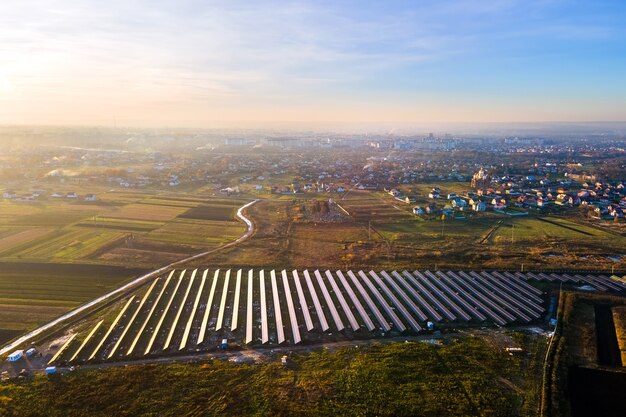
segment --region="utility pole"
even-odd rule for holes
[[[514,242],[514,222],[512,218],[511,225],[512,227],[511,240],[512,245]]]
[[[441,233],[442,238],[444,237],[444,233],[445,221],[445,214],[442,214],[442,235]]]

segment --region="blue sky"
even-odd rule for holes
[[[626,1],[518,1],[514,0],[377,2],[151,1],[24,0],[0,3],[0,124],[110,124],[114,118],[121,124],[141,126],[268,126],[288,124],[399,122],[403,123],[456,122],[583,121],[626,121]]]

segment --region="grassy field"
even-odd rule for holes
[[[259,229],[251,240],[237,247],[203,260],[204,265],[261,266],[274,266],[300,268],[343,268],[354,265],[374,269],[439,268],[464,269],[468,268],[519,269],[550,269],[570,268],[594,270],[620,266],[607,258],[625,253],[626,237],[576,223],[565,218],[553,217],[542,218],[533,213],[519,218],[493,212],[475,213],[468,212],[465,219],[447,219],[443,222],[439,217],[415,216],[410,211],[412,206],[383,193],[355,191],[349,193],[345,199],[336,202],[349,213],[341,222],[303,222],[300,207],[308,201],[302,196],[280,199],[263,200],[248,210]]]
[[[0,400],[8,415],[35,416],[163,415],[168,416],[233,415],[281,416],[294,415],[319,416],[339,415],[350,416],[419,416],[448,415],[479,416],[530,416],[536,413],[537,368],[545,343],[534,336],[519,335],[512,339],[507,335],[499,335],[509,343],[520,343],[529,353],[527,358],[511,357],[504,352],[499,340],[475,337],[450,338],[441,346],[418,342],[376,344],[359,348],[346,347],[302,353],[295,352],[290,355],[291,364],[280,366],[279,355],[266,357],[256,364],[240,364],[217,360],[195,364],[145,365],[86,371],[82,370],[56,378],[38,376],[34,380],[0,386]]]
[[[23,332],[45,323],[71,309],[115,288],[143,272],[145,270],[120,267],[83,264],[73,264],[19,263],[0,263],[0,344]]]

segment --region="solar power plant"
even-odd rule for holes
[[[626,284],[603,275],[557,274],[486,271],[339,271],[266,269],[248,270],[223,268],[170,271],[126,295],[88,328],[73,333],[49,362],[61,364],[128,360],[177,354],[181,355],[217,349],[225,338],[231,344],[244,348],[315,344],[346,340],[426,333],[429,321],[439,328],[460,328],[480,325],[507,326],[546,321],[547,294],[532,284],[538,282],[562,285],[592,287],[595,291],[626,292]]]

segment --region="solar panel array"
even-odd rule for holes
[[[543,282],[582,285],[601,291],[626,291],[626,284],[602,275],[491,272],[417,271],[328,271],[244,270],[218,269],[214,270],[171,271],[167,276],[156,279],[121,303],[118,311],[73,338],[53,360],[61,362],[81,362],[139,358],[149,355],[184,353],[214,349],[225,338],[234,343],[251,346],[309,343],[350,338],[369,338],[387,334],[418,333],[425,329],[427,322],[454,325],[491,324],[501,326],[530,323],[543,317],[547,297],[532,282]]]

